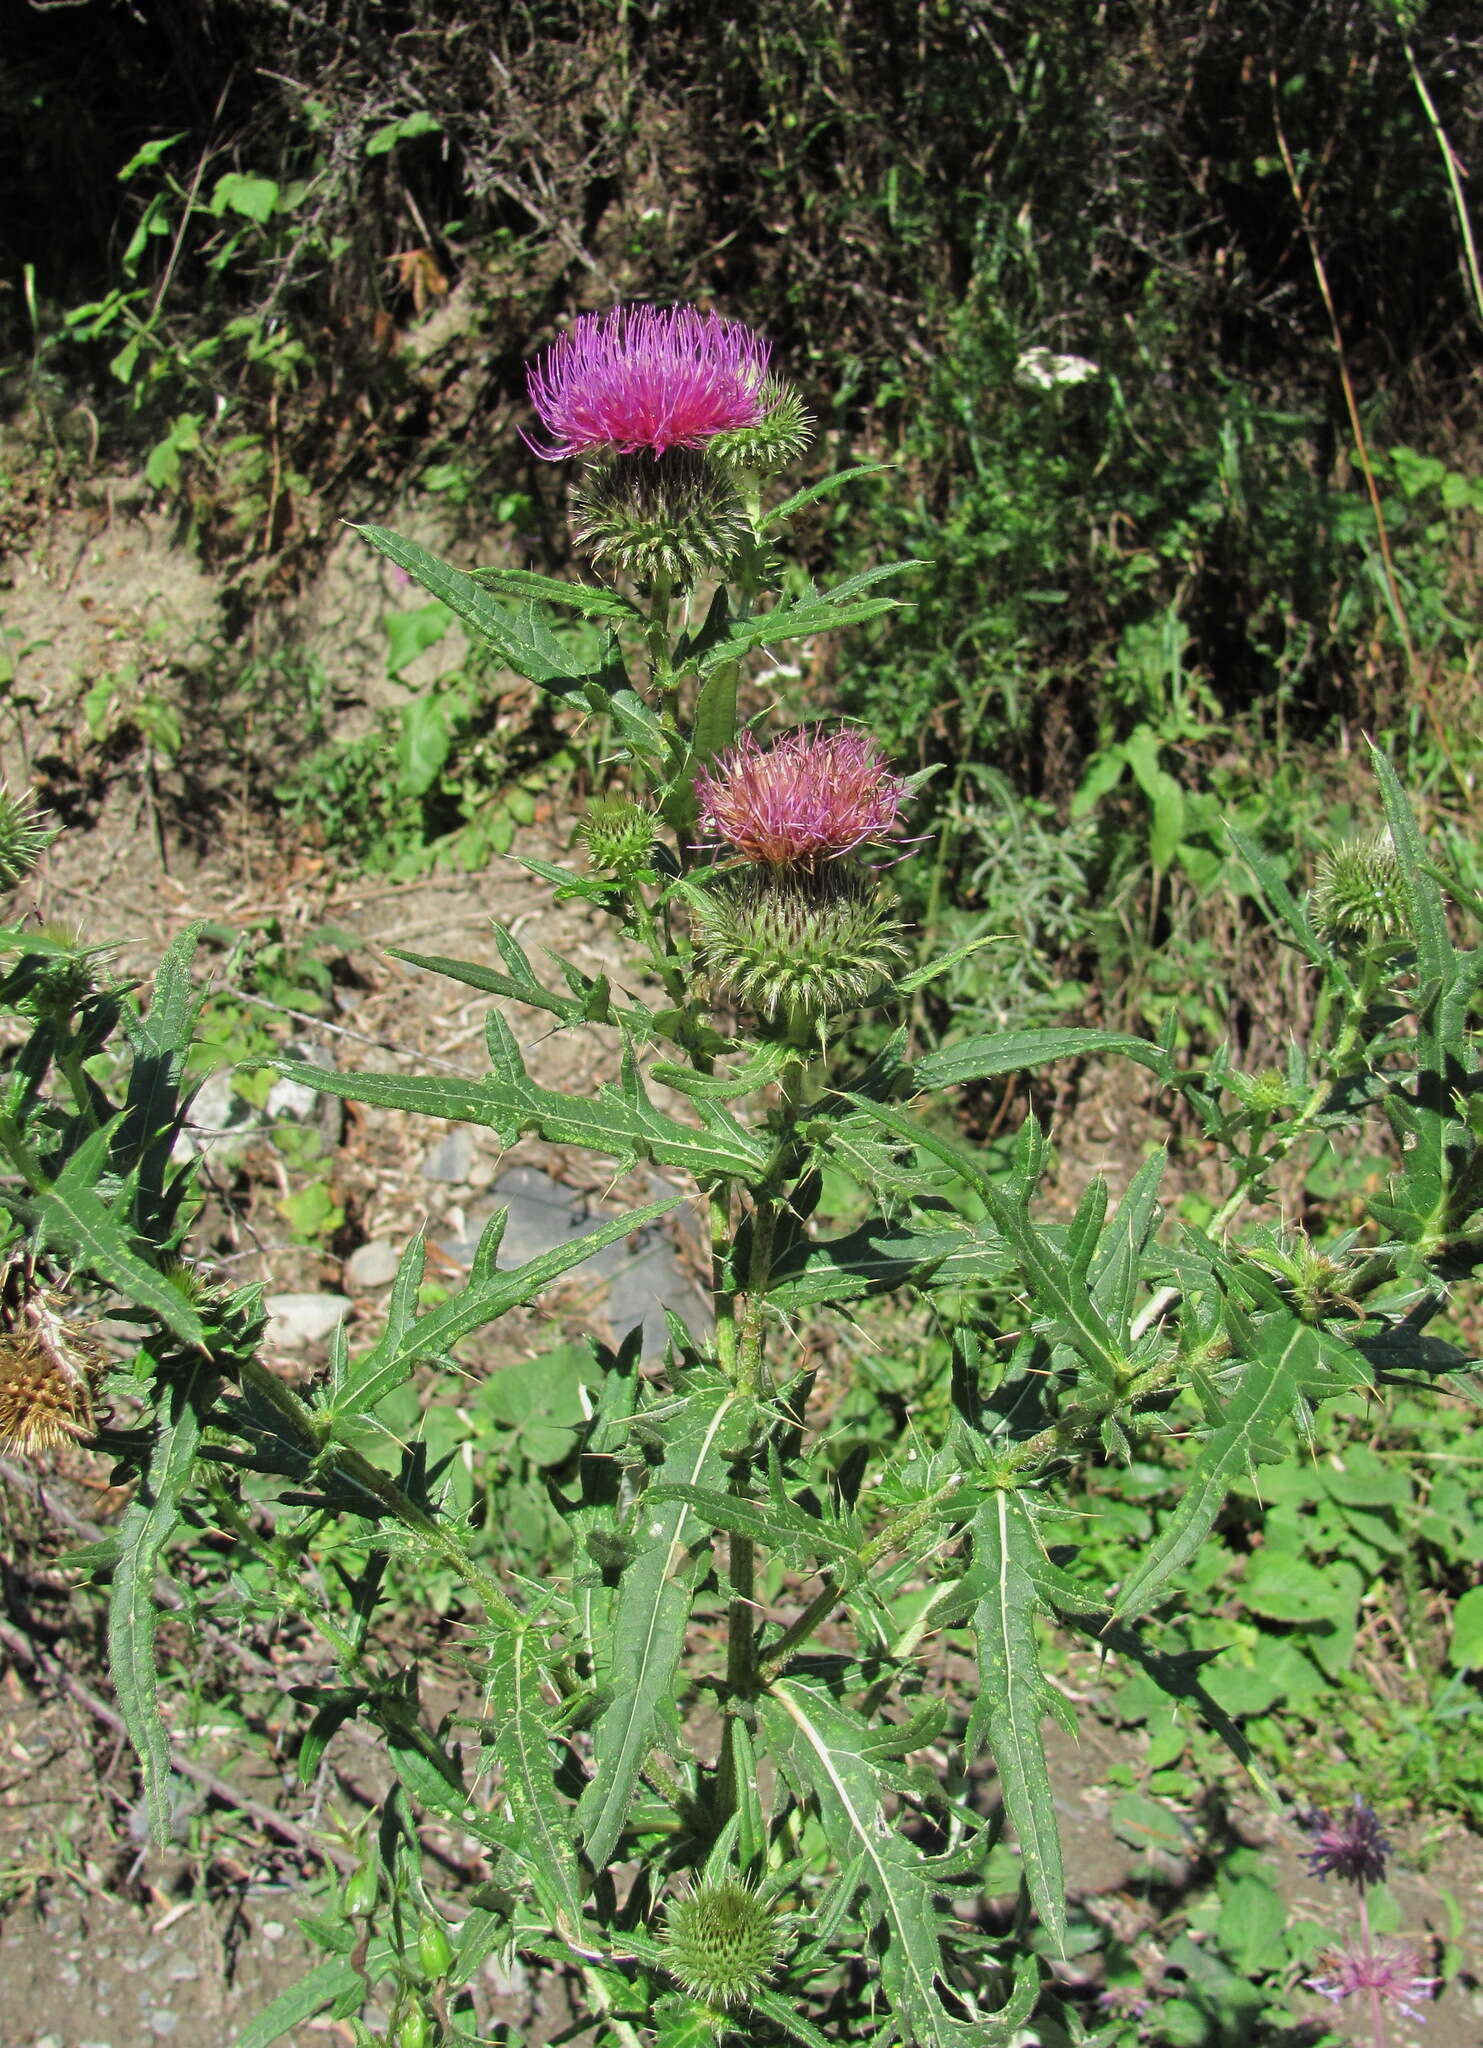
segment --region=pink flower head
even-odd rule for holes
[[[544,448],[526,438],[537,454],[552,460],[608,449],[629,455],[648,448],[657,457],[672,448],[697,448],[718,434],[756,425],[764,413],[759,393],[770,361],[770,345],[741,323],[686,306],[672,309],[618,306],[608,313],[581,315],[527,374],[531,401],[555,446]]]
[[[1420,1975],[1421,1957],[1406,1943],[1386,1941],[1369,1948],[1355,1945],[1331,1951],[1322,1958],[1327,1975],[1305,1980],[1309,1989],[1336,2004],[1351,1996],[1362,1996],[1369,2002],[1390,2003],[1415,2021],[1425,2020],[1416,2002],[1436,1989],[1440,1979]]]
[[[1301,1823],[1314,1845],[1301,1856],[1313,1874],[1323,1879],[1332,1874],[1361,1886],[1381,1882],[1385,1876],[1390,1843],[1375,1812],[1362,1797],[1356,1796],[1349,1808],[1335,1817],[1317,1808],[1302,1817]]]
[[[837,858],[893,832],[906,788],[905,780],[889,771],[876,740],[857,729],[845,728],[832,733],[804,727],[787,733],[764,750],[750,733],[696,778],[701,830],[752,863],[813,868],[819,861]]]

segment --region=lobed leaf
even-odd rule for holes
[[[530,603],[518,614],[494,602],[476,578],[449,565],[412,542],[378,525],[366,524],[355,528],[380,552],[454,612],[480,643],[492,650],[510,670],[556,695],[569,695],[614,673],[614,655],[605,647],[604,660],[595,670],[586,666],[548,630]]]
[[[1234,1481],[1257,1463],[1279,1461],[1287,1452],[1279,1430],[1305,1380],[1319,1365],[1318,1343],[1312,1330],[1297,1322],[1272,1320],[1257,1326],[1258,1352],[1249,1362],[1238,1387],[1224,1402],[1224,1420],[1210,1435],[1174,1511],[1121,1590],[1113,1610],[1120,1619],[1138,1615],[1154,1605],[1168,1582],[1191,1558],[1209,1532]]]
[[[557,1792],[554,1775],[554,1709],[543,1691],[551,1650],[549,1635],[534,1616],[525,1628],[498,1632],[492,1643],[490,1697],[496,1734],[493,1753],[501,1769],[501,1787],[534,1872],[538,1896],[556,1931],[576,1940],[582,1925],[582,1891],[568,1809]]]
[[[176,1387],[168,1392],[169,1418],[161,1420],[146,1473],[116,1532],[108,1621],[109,1665],[122,1719],[140,1765],[151,1836],[162,1849],[169,1843],[171,1823],[169,1739],[160,1714],[154,1645],[157,1617],[154,1584],[163,1552],[179,1520],[181,1500],[191,1480],[202,1428],[189,1388]]]
[[[1164,1058],[1162,1047],[1136,1035],[1082,1027],[1054,1027],[977,1035],[928,1054],[915,1062],[911,1070],[912,1086],[919,1090],[943,1089],[1022,1070],[1060,1059],[1085,1057],[1089,1054],[1123,1054],[1148,1067],[1160,1067]]]
[[[608,1678],[612,1695],[595,1723],[593,1773],[577,1808],[587,1859],[599,1871],[613,1858],[647,1755],[666,1733],[673,1714],[677,1672],[689,1617],[692,1587],[703,1566],[706,1543],[698,1519],[678,1495],[653,1501],[641,1493],[628,1533],[636,1548],[623,1569],[613,1607]],[[708,1386],[686,1396],[664,1419],[665,1455],[655,1481],[670,1488],[710,1483],[724,1473],[723,1426],[739,1398],[728,1388]]]
[[[672,1210],[682,1198],[675,1195],[609,1220],[509,1271],[497,1271],[494,1261],[505,1225],[506,1210],[496,1211],[484,1228],[465,1284],[458,1294],[418,1317],[414,1310],[421,1269],[421,1241],[404,1258],[395,1282],[386,1326],[375,1347],[339,1374],[322,1412],[334,1421],[372,1409],[407,1378],[420,1360],[445,1354],[457,1341],[539,1296],[558,1278],[595,1253]]]
[[[938,1986],[944,1968],[936,1900],[950,1882],[911,1839],[888,1825],[883,1804],[891,1783],[886,1768],[867,1753],[879,1734],[814,1683],[798,1677],[777,1680],[759,1706],[771,1745],[794,1779],[812,1794],[829,1847],[843,1865],[857,1862],[881,1933],[880,1976],[904,2036],[920,2048],[982,2048],[1003,2038],[1004,2015],[986,2014],[965,2022],[951,2016]]]
[[[284,1059],[271,1062],[274,1071],[341,1098],[493,1128],[508,1146],[524,1133],[536,1133],[553,1143],[575,1145],[629,1163],[639,1159],[682,1167],[700,1179],[729,1175],[753,1176],[765,1165],[765,1145],[719,1105],[702,1104],[700,1129],[686,1125],[658,1110],[648,1098],[631,1053],[625,1056],[620,1084],[605,1086],[595,1099],[583,1099],[543,1088],[529,1078],[512,1032],[496,1010],[486,1018],[486,1038],[495,1070],[487,1079],[366,1073],[346,1074]]]
[[[1001,1489],[977,1510],[972,1522],[972,1560],[966,1582],[974,1594],[973,1626],[977,1642],[980,1688],[969,1722],[966,1744],[970,1757],[985,1739],[994,1756],[1006,1811],[1016,1831],[1029,1898],[1060,1953],[1065,1954],[1067,1923],[1062,1857],[1053,1791],[1041,1733],[1042,1719],[1058,1705],[1040,1670],[1034,1618],[1042,1606],[1034,1575],[1042,1547],[1020,1496]]]

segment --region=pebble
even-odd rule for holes
[[[146,2023],[150,2031],[156,2038],[165,2039],[174,2034],[180,2023],[178,2014],[165,2010],[158,2010],[148,2015]]]
[[[326,1339],[347,1314],[351,1306],[348,1297],[324,1293],[285,1293],[266,1296],[264,1304],[269,1319],[265,1337],[266,1344],[283,1349],[294,1349]]]
[[[175,1142],[172,1157],[185,1160],[204,1153],[223,1163],[242,1147],[260,1121],[259,1114],[234,1091],[231,1071],[225,1070],[208,1078],[194,1094],[187,1109],[185,1124]]]
[[[274,1920],[267,1920],[262,1923],[262,1935],[266,1941],[275,1943],[283,1939],[287,1931],[285,1924]]]
[[[344,1275],[346,1285],[357,1292],[371,1291],[389,1285],[395,1277],[400,1261],[399,1250],[387,1239],[373,1239],[358,1247],[345,1262]]]
[[[461,1183],[466,1181],[475,1159],[475,1141],[472,1132],[466,1126],[457,1126],[425,1154],[422,1171],[425,1178],[446,1183]]]
[[[172,1964],[167,1974],[171,1982],[192,1982],[198,1980],[200,1973],[199,1966],[189,1958],[183,1958]]]
[[[635,1327],[643,1328],[643,1356],[661,1356],[669,1338],[663,1310],[671,1307],[694,1332],[704,1329],[708,1307],[678,1261],[667,1232],[652,1225],[634,1241],[623,1238],[590,1257],[574,1273],[588,1283],[608,1283],[607,1296],[597,1315],[618,1343]],[[600,1219],[580,1195],[535,1167],[519,1166],[504,1172],[492,1186],[493,1202],[472,1207],[466,1219],[457,1211],[449,1211],[439,1246],[466,1267],[471,1261],[483,1227],[494,1207],[506,1207],[506,1225],[495,1263],[506,1271],[591,1230]]]

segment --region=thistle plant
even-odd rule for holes
[[[1307,1987],[1337,2006],[1352,1998],[1364,2013],[1373,2048],[1387,2048],[1386,2011],[1389,2007],[1413,2020],[1424,2020],[1423,2006],[1440,1981],[1424,1973],[1420,1953],[1408,1942],[1377,1938],[1372,1931],[1367,1898],[1367,1888],[1384,1880],[1391,1847],[1374,1811],[1362,1797],[1356,1797],[1347,1811],[1336,1816],[1316,1810],[1303,1821],[1314,1846],[1303,1855],[1311,1872],[1323,1879],[1333,1875],[1354,1886],[1358,1923],[1357,1934],[1347,1942],[1329,1949],[1322,1958],[1322,1974],[1305,1980]]]
[[[356,1348],[340,1331],[323,1381],[300,1393],[265,1370],[251,1346],[250,1299],[191,1305],[140,1236],[175,1253],[189,1206],[189,1171],[163,1165],[177,1095],[128,1116],[90,1097],[75,1056],[94,1010],[56,1020],[0,1135],[20,1187],[12,1213],[131,1303],[145,1333],[131,1379],[146,1412],[129,1437],[148,1528],[110,1553],[113,1662],[157,1817],[169,1812],[148,1631],[149,1583],[174,1517],[188,1511],[257,1572],[267,1600],[319,1630],[338,1680],[302,1703],[304,1775],[351,1717],[379,1731],[392,1780],[372,1868],[314,1928],[326,1960],[248,2033],[263,2048],[323,2007],[349,2014],[390,1981],[396,2025],[441,2045],[475,2040],[461,1990],[493,1947],[565,1978],[599,2048],[738,2042],[981,2048],[1025,2038],[1033,2016],[1076,2030],[1039,1960],[1067,1946],[1066,1885],[1042,1720],[1075,1718],[1040,1666],[1047,1626],[1126,1659],[1246,1758],[1239,1733],[1160,1629],[1232,1486],[1341,1395],[1441,1377],[1468,1362],[1426,1327],[1483,1259],[1483,1122],[1472,1011],[1483,955],[1459,945],[1426,847],[1389,763],[1375,760],[1387,831],[1385,915],[1361,916],[1374,888],[1327,883],[1305,904],[1258,847],[1240,847],[1273,924],[1319,985],[1321,1031],[1280,1070],[1245,1076],[1224,1049],[1192,1067],[1166,1042],[1076,1025],[970,1036],[914,1050],[902,1019],[960,953],[918,960],[893,895],[893,864],[911,855],[913,787],[867,735],[828,719],[742,718],[744,668],[755,651],[852,627],[888,612],[901,563],[768,602],[788,521],[861,473],[847,469],[787,496],[774,471],[797,450],[806,415],[757,335],[712,314],[625,309],[580,320],[531,371],[541,455],[579,465],[572,499],[601,581],[456,567],[380,526],[360,530],[514,672],[605,725],[612,782],[575,824],[579,863],[524,862],[552,890],[612,922],[633,964],[623,988],[564,959],[548,982],[510,931],[494,927],[499,967],[399,951],[398,959],[487,995],[487,1074],[344,1073],[283,1059],[284,1075],[360,1103],[587,1151],[616,1173],[641,1162],[670,1192],[510,1270],[496,1265],[504,1215],[491,1219],[462,1289],[423,1305],[424,1242],[407,1245],[379,1337]],[[663,1359],[599,1345],[588,1411],[548,1485],[572,1549],[568,1570],[531,1577],[481,1551],[441,1468],[387,1419],[413,1376],[601,1250],[687,1201],[706,1218],[713,1318],[702,1336],[673,1321]],[[1095,1179],[1067,1223],[1036,1215],[1049,1138],[1029,1116],[1005,1163],[958,1134],[956,1091],[1067,1060],[1132,1062],[1187,1107],[1227,1165],[1226,1197],[1203,1229],[1164,1217],[1162,1153],[1142,1163],[1115,1209]],[[948,1338],[942,1400],[890,1444],[842,1457],[817,1388],[813,1321],[862,1317],[886,1294],[926,1303]],[[1104,1587],[1087,1588],[1059,1497],[1074,1468],[1177,1438],[1192,1447],[1179,1504]],[[453,1574],[481,1714],[453,1727],[429,1720],[410,1668],[377,1638],[387,1559],[410,1555]],[[1393,1131],[1393,1177],[1355,1240],[1311,1249],[1274,1208],[1275,1169],[1377,1113]],[[488,1878],[431,1963],[406,1902],[425,1899],[417,1816],[474,1844]],[[602,1038],[612,1079],[589,1097],[548,1089],[526,1069],[521,1019]],[[128,1033],[169,1079],[190,1033],[183,945]],[[952,1905],[982,1894],[988,1858],[1013,1846],[1023,1895],[1013,1934],[1000,1939]],[[816,1228],[824,1175],[855,1184],[865,1221]],[[87,1170],[104,1190],[85,1234],[56,1194]],[[987,1751],[1001,1796],[989,1812],[972,1768]],[[975,1684],[953,1684],[943,1645],[974,1660]],[[352,1625],[328,1593],[329,1561],[354,1600]]]

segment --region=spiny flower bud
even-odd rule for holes
[[[855,866],[833,865],[814,874],[754,868],[721,879],[696,914],[701,957],[714,989],[769,1019],[814,1028],[831,1016],[856,1007],[897,971],[907,956],[900,923],[872,876]]]
[[[92,963],[110,950],[106,947],[84,947],[80,936],[56,925],[43,925],[36,931],[27,950],[5,980],[5,997],[26,1014],[66,1027],[76,1012],[99,990]]]
[[[1340,944],[1372,942],[1406,935],[1409,923],[1409,908],[1399,862],[1388,830],[1371,839],[1352,841],[1324,851],[1319,860],[1308,902],[1313,924],[1322,936]]]
[[[0,1449],[24,1453],[38,1452],[90,1434],[94,1425],[94,1402],[103,1371],[103,1355],[94,1338],[62,1320],[55,1295],[34,1286],[27,1274],[21,1282],[24,1298],[0,1336]]]
[[[588,469],[573,496],[572,537],[596,562],[606,563],[637,582],[663,575],[677,587],[688,588],[706,571],[721,567],[730,559],[749,532],[745,510],[732,485],[700,456],[680,448],[655,460],[628,454]]]
[[[778,1965],[782,1944],[776,1910],[751,1887],[735,1877],[703,1882],[669,1906],[662,1950],[663,1967],[693,1996],[715,2006],[726,2007],[742,2003],[764,1987]]]
[[[13,889],[31,873],[48,845],[56,835],[42,823],[42,814],[31,791],[15,796],[0,784],[0,888]]]
[[[1228,1078],[1229,1086],[1246,1109],[1262,1115],[1273,1116],[1289,1106],[1291,1094],[1289,1083],[1283,1073],[1275,1067],[1267,1067],[1253,1076],[1233,1071]]]
[[[889,770],[875,738],[853,727],[827,733],[814,726],[789,731],[764,750],[750,732],[695,779],[701,830],[709,843],[721,843],[748,861],[776,867],[812,867],[888,837],[895,828],[907,783]]]
[[[706,458],[732,475],[750,474],[771,475],[798,458],[812,439],[813,421],[796,389],[770,376],[758,392],[763,414],[756,423],[719,434],[705,444]]]
[[[601,797],[593,801],[578,828],[593,866],[628,877],[646,866],[656,834],[658,820],[626,796]]]

